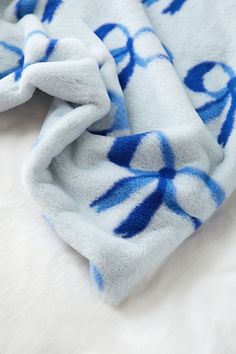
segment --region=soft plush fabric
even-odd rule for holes
[[[235,45],[233,40],[236,27],[234,19],[235,1],[195,0],[150,1],[126,0],[21,0],[12,2],[2,1],[0,7],[0,110],[4,111],[29,100],[37,88],[55,97],[39,136],[28,155],[23,168],[24,184],[41,208],[44,219],[64,240],[89,260],[92,277],[100,294],[109,302],[118,302],[125,298],[131,288],[156,269],[159,263],[203,223],[235,188],[236,159],[235,155],[236,135],[234,124],[236,106],[235,97]]]
[[[7,354],[127,354],[236,354],[235,324],[236,318],[236,259],[235,255],[236,241],[236,191],[229,199],[197,232],[194,236],[187,239],[158,269],[152,277],[145,277],[144,281],[130,293],[129,298],[118,306],[113,307],[106,304],[101,297],[96,296],[96,290],[89,278],[89,268],[86,260],[59,238],[42,219],[37,206],[29,194],[24,192],[20,176],[22,163],[30,146],[36,138],[51,99],[40,91],[27,103],[7,112],[0,114],[0,159],[1,163],[0,186],[0,321],[0,354]],[[32,110],[35,116],[32,120]]]

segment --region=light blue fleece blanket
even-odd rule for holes
[[[92,278],[98,291],[108,302],[116,303],[124,299],[132,288],[157,269],[158,265],[204,222],[236,187],[236,136],[235,123],[236,101],[236,44],[234,39],[236,31],[236,5],[234,0],[116,0],[25,0],[11,1],[3,0],[0,5],[0,111],[6,110],[28,101],[37,88],[55,97],[38,138],[27,156],[23,170],[24,184],[40,207],[45,218],[58,235],[89,260]]]

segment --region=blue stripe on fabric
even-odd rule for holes
[[[110,51],[111,53],[111,54],[115,60],[115,61],[118,65],[125,57],[128,53],[127,48],[125,47],[118,47],[120,48],[116,48]]]
[[[116,138],[108,154],[108,157],[110,161],[120,166],[126,167],[130,167],[129,166],[136,150],[142,139],[145,135],[146,134],[135,134],[137,135],[133,135],[121,137]]]
[[[174,57],[170,49],[162,43],[162,45],[166,52],[170,62],[173,64],[174,58]]]
[[[192,90],[196,92],[207,92],[204,85],[204,75],[217,65],[217,63],[208,61],[209,62],[204,62],[197,65],[188,71],[188,73],[184,80],[185,85]]]
[[[158,131],[157,134],[160,140],[161,145],[161,149],[163,157],[163,160],[166,168],[170,168],[173,169],[175,165],[175,157],[171,146],[168,140],[164,134],[162,132]]]
[[[95,33],[101,40],[105,40],[104,39],[108,33],[112,31],[116,26],[117,28],[117,24],[113,23],[110,23],[103,25],[98,28],[95,32]]]
[[[46,61],[48,61],[49,58],[52,54],[58,42],[58,40],[56,39],[52,39],[52,41],[51,39],[47,48],[45,56],[41,59],[41,62]]]
[[[1,72],[0,73],[0,79],[2,79],[7,76],[15,72],[19,67],[17,66],[15,67],[13,67]]]
[[[134,208],[133,210],[128,216],[114,231],[115,234],[123,238],[131,238],[144,230],[147,226],[155,213],[161,205],[164,197],[166,182],[164,179],[161,178],[155,191],[145,198],[144,201]]]
[[[1,46],[10,51],[15,53],[16,54],[20,57],[22,57],[24,55],[22,50],[20,48],[10,44],[4,41],[0,41],[0,46]]]
[[[197,109],[196,110],[203,122],[206,124],[218,117],[222,112],[229,98],[229,92],[226,92],[226,94],[216,100],[208,102],[202,106]]]
[[[142,0],[142,3],[148,7],[159,1],[160,0]]]
[[[173,0],[169,6],[163,10],[163,12],[164,14],[169,13],[172,15],[178,11],[179,11],[186,1],[187,0]]]
[[[63,0],[48,0],[48,1],[45,8],[42,18],[42,22],[46,22],[50,23],[52,21],[55,14],[55,13],[60,6],[63,2]]]
[[[127,41],[127,47],[129,51],[130,57],[130,58],[129,62],[122,71],[118,74],[120,85],[123,91],[124,91],[126,87],[128,84],[130,77],[133,75],[135,66],[136,62],[135,64],[134,54],[133,47],[132,49],[128,42]]]
[[[231,105],[221,129],[220,133],[218,137],[218,143],[224,147],[225,146],[232,131],[234,124],[236,116],[236,95],[235,91],[236,85],[236,78],[234,77],[235,78],[231,79],[228,85],[230,93],[231,93]]]
[[[133,194],[148,184],[153,180],[153,177],[141,176],[134,176],[128,177],[122,179],[117,182],[104,194],[96,200],[92,202],[90,206],[95,208],[98,212],[102,212],[123,202],[129,198]]]
[[[31,65],[34,64],[46,62],[50,59],[49,58],[53,53],[56,46],[58,42],[59,41],[55,39],[51,39],[53,40],[50,40],[48,45],[44,56],[34,63],[27,63],[24,65],[19,69],[15,72],[15,79],[16,81],[20,79],[24,70]]]
[[[101,273],[95,264],[91,263],[90,264],[90,273],[93,280],[95,284],[100,291],[103,291],[104,289],[104,281],[103,277]]]
[[[187,0],[172,0],[169,6],[165,8],[162,12],[164,14],[168,13],[172,15],[179,11]],[[148,7],[154,4],[155,3],[159,2],[159,0],[142,0],[142,3]]]
[[[19,0],[16,4],[16,9],[15,13],[18,20],[19,20],[24,16],[28,14],[33,14],[37,6],[38,2],[38,0]]]
[[[15,66],[5,70],[2,72],[0,72],[0,79],[4,78],[4,77],[13,73],[19,69],[23,64],[24,59],[24,55],[23,51],[19,48],[4,41],[0,41],[0,46],[1,46],[5,49],[15,54],[19,57],[18,62]]]

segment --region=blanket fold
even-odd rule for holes
[[[164,259],[203,223],[235,188],[235,148],[236,136],[234,124],[236,107],[235,94],[235,43],[219,43],[217,35],[234,33],[236,25],[230,12],[231,0],[224,2],[227,24],[216,6],[213,11],[218,20],[213,21],[207,37],[204,32],[209,25],[205,10],[216,1],[103,0],[98,1],[54,0],[20,0],[2,2],[0,9],[0,106],[1,112],[28,101],[37,88],[54,97],[49,111],[37,140],[26,158],[23,168],[23,178],[25,186],[41,208],[44,218],[61,238],[89,260],[92,278],[99,292],[108,302],[117,303],[124,299],[135,285],[141,282],[144,276],[155,271],[160,263]]]

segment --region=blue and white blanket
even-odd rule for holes
[[[132,288],[157,269],[158,264],[199,227],[223,202],[236,187],[236,131],[235,127],[236,97],[236,40],[235,0],[164,0],[25,0],[11,1],[3,0],[0,5],[0,111],[5,111],[29,100],[37,88],[54,97],[50,110],[37,140],[28,154],[23,169],[24,184],[40,207],[45,220],[65,241],[89,260],[92,278],[100,294],[109,302],[115,303],[124,299]]]

